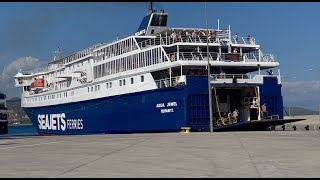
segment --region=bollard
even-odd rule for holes
[[[296,130],[296,126],[295,125],[292,127],[295,132]]]
[[[309,125],[306,125],[305,128],[308,132],[309,129]]]
[[[192,128],[189,127],[181,127],[182,132],[185,133],[190,133],[190,129]]]

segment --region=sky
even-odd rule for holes
[[[146,14],[150,6],[148,2],[21,2],[0,2],[0,91],[6,93],[8,98],[20,97],[21,89],[15,88],[13,77],[20,69],[29,70],[46,66],[48,62],[53,61],[53,52],[59,47],[62,52],[62,56],[81,50],[100,42],[109,43],[117,38],[124,38],[133,34],[138,28],[142,19]],[[293,106],[316,110],[320,109],[320,52],[319,48],[320,36],[319,32],[320,26],[320,2],[314,2],[280,2],[207,2],[208,28],[217,28],[218,18],[220,23],[220,28],[227,28],[230,24],[232,34],[237,33],[241,36],[252,35],[261,46],[262,53],[273,54],[280,65],[280,71],[282,78],[282,93],[285,106]],[[205,2],[154,2],[154,9],[163,9],[169,14],[168,23],[169,27],[205,28]]]

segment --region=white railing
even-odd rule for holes
[[[274,120],[272,119],[278,120],[279,119],[279,115],[272,115],[265,118],[267,119]]]
[[[63,64],[51,64],[48,66],[48,70],[54,70],[64,66]]]
[[[226,74],[220,73],[222,74],[211,74],[210,77],[216,79],[235,79],[233,78],[242,79],[253,79],[254,75],[248,74]]]
[[[263,54],[262,59],[263,62],[275,62],[275,59],[273,54]]]
[[[62,61],[63,64],[68,63],[81,58],[92,54],[94,50],[102,46],[109,44],[110,43],[98,43],[96,44],[91,46],[85,49],[84,49],[72,54],[59,59],[56,61]]]
[[[205,35],[192,35],[192,32],[189,33],[189,35],[185,35],[180,32],[177,33],[175,37],[171,37],[171,32],[167,32],[160,34],[162,35],[157,35],[157,37],[143,41],[138,43],[141,48],[145,48],[150,46],[161,45],[170,45],[174,43],[180,42],[185,43],[207,43],[207,39]],[[240,37],[232,36],[231,39],[231,43],[236,44],[256,45],[256,41],[254,37]],[[219,35],[215,36],[215,37],[210,35],[208,38],[210,44],[211,43],[226,43],[230,42],[229,38],[227,36],[223,37],[219,37]]]
[[[177,56],[178,53],[174,52],[176,53],[172,53],[168,54],[168,56],[171,61],[176,61],[179,57],[179,60],[190,61],[207,61],[207,53],[197,52],[180,52],[178,57]],[[214,61],[218,60],[218,54],[219,53],[209,52],[209,59],[210,61]]]
[[[179,76],[175,77],[173,77],[172,76],[171,81],[170,83],[170,78],[168,78],[157,80],[155,82],[158,88],[170,87],[178,85],[177,84],[176,78]]]
[[[141,49],[146,48],[153,46],[160,45],[170,45],[178,42],[187,43],[207,43],[206,36],[199,36],[199,35],[192,37],[191,35],[189,36],[178,36],[177,38],[173,38],[168,35],[164,36],[158,36],[154,38],[145,40],[138,43]],[[209,38],[209,43],[218,43],[219,41],[219,39],[217,38],[215,39]]]
[[[255,38],[251,37],[239,37],[233,36],[232,35],[231,40],[233,44],[247,44],[256,45],[256,41]]]
[[[244,53],[243,52],[242,57],[240,53],[221,53],[221,55],[219,59],[219,61],[228,62],[237,62],[246,61],[244,60],[249,59],[248,56],[248,54]]]
[[[259,62],[259,59],[256,57],[259,56],[251,53],[243,53],[242,55],[239,53],[221,53],[221,55],[218,54],[220,53],[214,52],[209,52],[209,60],[212,61],[232,62]],[[170,53],[168,54],[169,60],[173,62],[178,60],[187,61],[208,61],[207,56],[208,58],[207,52],[203,52],[199,51],[201,52],[182,52],[176,53],[178,52]],[[267,61],[267,57],[271,56],[269,55],[264,55],[266,56],[261,59],[261,61]],[[274,57],[273,60],[274,62]]]

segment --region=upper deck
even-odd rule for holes
[[[174,71],[176,77],[184,75],[188,68],[206,68],[209,60],[210,64],[215,67],[217,72],[219,68],[230,74],[245,74],[258,71],[270,68],[278,67],[279,65],[273,54],[265,54],[260,50],[260,46],[254,37],[250,36],[241,36],[236,33],[232,34],[231,27],[220,29],[188,28],[171,28],[167,27],[167,14],[162,12],[158,13],[154,12],[144,18],[145,23],[141,24],[137,32],[130,36],[107,43],[99,43],[90,47],[67,56],[60,58],[60,54],[55,54],[54,61],[50,62],[46,68],[35,70],[29,73],[18,73],[15,77],[17,87],[23,87],[23,92],[29,96],[32,96],[40,93],[47,94],[59,93],[52,97],[43,97],[43,101],[55,98],[67,97],[66,91],[72,89],[74,91],[80,88],[106,81],[113,81],[117,79],[129,76],[135,76],[149,73],[159,71],[163,78],[170,78],[171,74],[164,73],[164,71]],[[37,80],[43,82],[41,85],[34,85]],[[158,21],[157,18],[162,18],[164,19]],[[151,78],[152,81],[160,80]],[[207,54],[207,47],[210,49]]]

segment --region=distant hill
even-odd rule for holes
[[[319,112],[317,111],[315,111],[299,107],[290,107],[290,112],[289,111],[289,107],[284,107],[284,113],[283,111],[284,116],[288,116],[289,114],[290,113],[292,117],[293,116],[308,115],[312,115],[319,114]]]
[[[20,101],[21,101],[21,98],[15,97],[14,98],[8,99],[7,102]]]
[[[29,118],[26,113],[25,113],[21,107],[21,99],[16,97],[7,100],[7,105],[9,112],[9,124],[17,123],[24,124],[31,124],[31,122]]]

